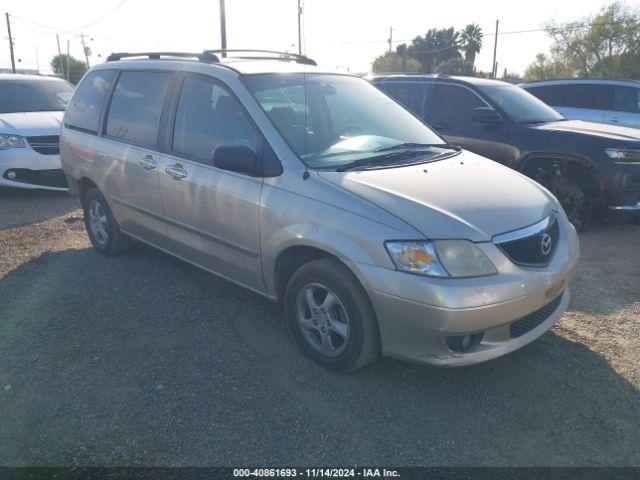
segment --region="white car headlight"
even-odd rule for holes
[[[617,162],[640,162],[640,150],[629,149],[623,148],[607,148],[605,151],[609,157]]]
[[[15,135],[5,134],[0,134],[0,149],[19,148],[25,148],[25,143],[23,138],[19,136]]]
[[[394,264],[398,270],[426,276],[445,278],[456,278],[485,276],[497,273],[496,268],[486,255],[471,241],[463,240],[440,240],[438,241],[401,242],[386,242],[385,245]]]

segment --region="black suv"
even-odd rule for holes
[[[478,78],[419,75],[390,75],[371,78],[372,83],[398,101],[442,135],[451,143],[514,168],[544,185],[559,199],[572,221],[578,226],[582,226],[589,216],[604,218],[608,210],[640,213],[640,130],[631,128],[566,119],[550,107],[519,87],[503,82]]]

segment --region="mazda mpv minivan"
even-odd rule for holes
[[[134,238],[281,303],[295,339],[304,352],[325,368],[355,370],[383,354],[430,365],[461,366],[488,360],[512,351],[539,337],[561,317],[569,301],[569,281],[579,252],[576,233],[556,199],[537,183],[504,166],[448,144],[421,121],[361,77],[323,72],[308,57],[268,52],[207,51],[202,54],[113,54],[106,63],[92,68],[78,86],[64,118],[61,141],[62,163],[73,193],[80,197],[89,238],[98,252],[111,255],[125,250]]]

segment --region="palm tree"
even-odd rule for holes
[[[466,62],[472,65],[475,63],[476,54],[480,52],[482,45],[483,36],[482,29],[477,24],[468,24],[460,33],[461,46],[464,52],[465,63]]]

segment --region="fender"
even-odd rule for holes
[[[271,295],[276,294],[275,273],[276,262],[280,254],[291,247],[310,247],[320,250],[337,258],[347,265],[365,287],[367,286],[366,280],[353,265],[359,263],[376,265],[377,263],[368,252],[346,235],[339,231],[321,227],[313,223],[299,223],[290,225],[273,233],[269,238],[263,239],[262,249],[262,263],[264,280],[267,292]],[[389,268],[394,268],[389,258]],[[384,248],[381,242],[380,249]]]

